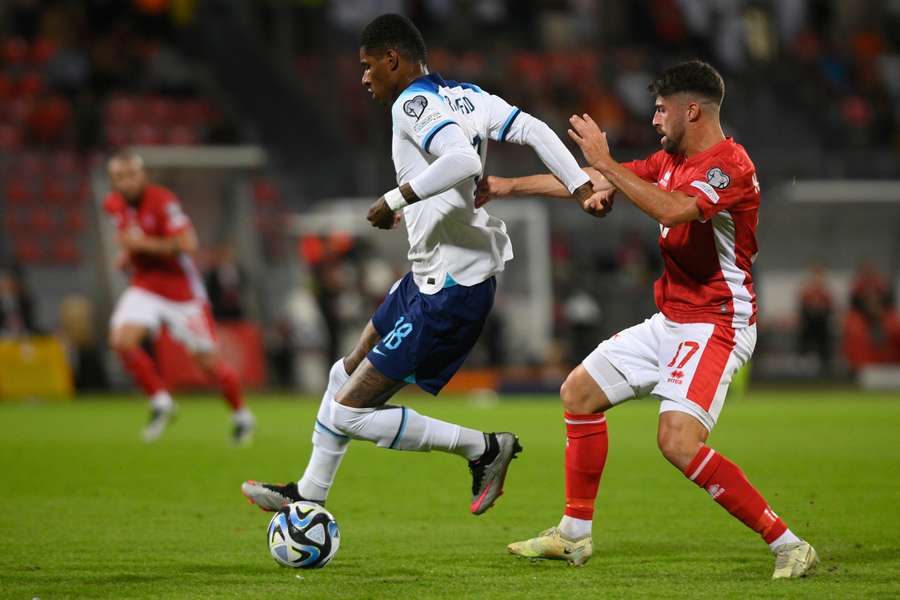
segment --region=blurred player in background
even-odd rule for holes
[[[750,267],[757,254],[756,231],[760,196],[755,167],[743,147],[723,135],[719,117],[725,84],[717,71],[705,62],[691,61],[671,67],[650,88],[656,98],[653,125],[661,136],[662,149],[644,160],[620,164],[611,157],[605,135],[588,115],[571,117],[569,135],[582,148],[597,189],[618,190],[660,224],[659,242],[666,269],[654,288],[659,313],[601,343],[568,377],[561,388],[567,434],[566,461],[566,507],[560,524],[532,539],[510,544],[509,551],[520,556],[561,559],[580,566],[592,556],[592,516],[608,447],[605,411],[625,401],[650,394],[660,401],[658,444],[663,455],[691,481],[708,492],[715,501],[764,539],[776,555],[774,578],[799,577],[811,571],[819,560],[814,549],[792,532],[736,465],[705,443],[721,411],[732,375],[750,359],[756,342],[757,307]],[[530,194],[566,197],[568,191],[552,176],[544,175],[512,180],[490,178],[481,185],[479,205],[493,196]]]
[[[300,482],[283,485],[245,481],[241,491],[264,510],[276,510],[288,502],[304,499],[324,503],[351,438],[367,440],[385,448],[416,451],[440,450],[465,457],[472,474],[471,513],[482,514],[501,495],[507,467],[520,448],[513,433],[486,433],[424,416],[407,407],[385,403],[409,382],[437,395],[463,362],[479,335],[493,303],[497,275],[513,255],[505,224],[473,205],[477,179],[482,172],[489,140],[529,145],[585,207],[594,192],[590,180],[556,135],[541,121],[472,84],[447,81],[427,70],[425,42],[417,28],[406,17],[384,14],[368,24],[362,34],[359,53],[365,90],[377,101],[390,106],[393,125],[392,155],[399,185],[372,204],[367,218],[376,228],[391,229],[404,217],[409,241],[412,270],[392,287],[349,355],[334,364],[312,433],[313,451]]]
[[[214,325],[206,294],[190,254],[196,251],[198,244],[193,226],[173,193],[169,189],[149,183],[140,155],[125,151],[116,154],[108,161],[108,172],[113,190],[104,201],[104,208],[115,224],[120,251],[118,265],[132,274],[130,284],[118,301],[111,319],[110,345],[116,350],[125,367],[151,401],[151,418],[143,433],[144,440],[150,442],[159,438],[175,414],[175,403],[166,389],[156,366],[140,344],[149,335],[155,335],[164,324],[172,337],[184,345],[202,369],[217,382],[233,413],[233,443],[242,444],[251,441],[254,428],[254,417],[245,405],[237,372],[218,355]]]

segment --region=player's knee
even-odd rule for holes
[[[592,414],[603,411],[604,400],[602,391],[591,381],[585,381],[585,377],[590,377],[583,369],[577,368],[567,376],[560,389],[560,395],[565,411],[574,414]]]
[[[356,433],[364,426],[364,422],[372,411],[366,411],[345,406],[336,400],[332,402],[332,423],[335,429],[340,433],[349,437],[355,437]]]
[[[675,466],[683,470],[690,462],[696,454],[702,442],[689,432],[682,428],[668,427],[661,423],[658,433],[658,446],[661,452],[666,459]]]
[[[120,353],[129,351],[137,347],[139,340],[134,339],[134,336],[127,335],[124,331],[114,329],[110,332],[109,339],[109,344],[112,349],[117,352]]]

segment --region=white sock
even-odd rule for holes
[[[350,377],[346,372],[342,358],[332,366],[329,376],[329,382],[321,401],[312,436],[313,448],[305,471],[298,483],[298,491],[302,497],[310,500],[325,501],[332,486],[338,469],[349,443],[350,439],[337,431],[332,420],[332,403],[337,393]]]
[[[232,416],[233,422],[237,425],[241,425],[252,426],[255,421],[254,417],[252,413],[248,408],[245,407],[233,412]]]
[[[160,390],[151,397],[150,403],[152,408],[165,411],[171,410],[174,406],[174,402],[170,394],[165,390]]]
[[[794,534],[790,529],[788,529],[772,542],[768,545],[772,551],[775,551],[778,546],[789,543],[796,543],[802,541],[799,537]]]
[[[563,536],[571,540],[576,540],[591,535],[592,531],[592,520],[588,520],[580,519],[564,515],[559,523],[558,528]]]
[[[333,401],[332,406],[334,423],[340,432],[355,439],[362,439],[374,442],[380,447],[413,451],[429,451],[433,449],[459,455],[469,460],[478,459],[486,448],[484,433],[421,415],[412,409],[404,406],[386,405],[376,408],[358,408],[348,407]]]

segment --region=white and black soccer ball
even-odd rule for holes
[[[340,535],[339,528],[332,514],[316,503],[301,501],[287,505],[274,515],[268,526],[267,533],[267,541],[271,555],[280,564],[288,567],[309,569],[323,567],[330,562],[337,552],[340,544]]]

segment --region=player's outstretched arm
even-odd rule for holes
[[[408,182],[388,192],[374,203],[369,210],[368,219],[373,226],[383,229],[390,229],[395,223],[394,213],[408,205],[440,194],[468,179],[481,175],[481,160],[459,126],[452,124],[441,129],[432,137],[427,151],[438,157],[425,170]]]
[[[577,187],[575,195],[571,194],[563,183],[553,175],[549,174],[534,175],[514,178],[506,178],[494,176],[488,176],[481,179],[476,190],[475,207],[479,208],[494,198],[500,198],[510,196],[537,196],[557,198],[568,200],[576,200],[585,212],[602,218],[612,210],[615,188],[595,169],[586,166],[583,170],[591,179],[590,184],[592,189],[586,195]]]
[[[581,116],[573,115],[570,119],[571,128],[568,132],[570,137],[579,145],[588,163],[596,169],[617,189],[627,196],[635,205],[662,225],[670,227],[695,220],[701,215],[695,198],[681,192],[667,192],[640,178],[611,157],[606,136],[588,114]]]
[[[119,242],[122,249],[127,252],[157,255],[162,256],[173,256],[183,253],[194,253],[198,247],[198,242],[193,228],[189,226],[174,235],[165,237],[161,236],[146,236],[137,227],[119,233]]]
[[[503,141],[530,146],[548,169],[552,175],[541,175],[519,178],[513,183],[514,193],[525,195],[544,195],[563,198],[573,197],[586,212],[596,216],[604,216],[611,209],[612,194],[611,187],[605,187],[601,177],[594,178],[591,173],[581,169],[575,159],[559,138],[547,124],[527,113],[514,109],[510,116],[504,120],[496,139]],[[503,115],[510,107],[505,101],[493,95],[493,115]]]

